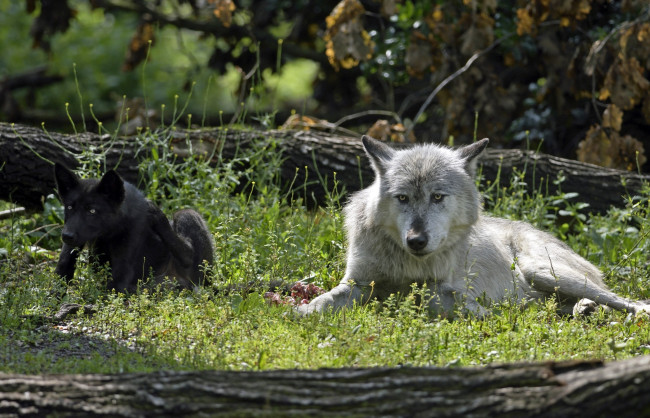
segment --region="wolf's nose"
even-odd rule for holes
[[[73,234],[69,232],[63,231],[61,236],[62,236],[63,243],[64,242],[70,244],[74,242],[74,234]]]
[[[413,250],[417,251],[421,250],[426,247],[427,243],[428,243],[428,239],[426,235],[422,233],[411,233],[409,232],[406,239],[408,247]]]

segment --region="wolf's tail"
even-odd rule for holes
[[[209,283],[202,267],[203,263],[210,265],[214,262],[214,244],[212,236],[204,220],[200,214],[194,210],[190,209],[184,209],[175,213],[173,219],[173,229],[180,238],[189,243],[192,248],[192,258],[191,275],[190,279],[194,285],[204,285]]]

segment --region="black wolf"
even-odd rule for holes
[[[101,179],[88,179],[82,180],[64,166],[57,163],[54,169],[57,190],[64,207],[65,221],[62,233],[63,246],[55,272],[69,281],[74,276],[75,265],[81,249],[86,245],[101,266],[108,263],[111,269],[112,279],[107,287],[120,291],[134,291],[139,279],[148,278],[151,274],[158,283],[166,277],[176,280],[179,287],[186,288],[203,284],[205,278],[200,265],[205,261],[210,264],[213,260],[214,249],[211,235],[201,215],[189,208],[176,212],[171,223],[159,208],[145,198],[137,188],[125,181],[113,170],[107,171]]]

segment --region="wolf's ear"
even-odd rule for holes
[[[123,180],[114,170],[110,170],[105,173],[96,188],[96,191],[103,194],[107,196],[111,202],[118,204],[122,202],[125,196],[124,184]]]
[[[465,160],[465,167],[468,173],[472,176],[474,176],[476,171],[476,157],[481,154],[483,150],[487,147],[489,141],[488,137],[469,145],[459,148],[458,150],[460,154],[461,158]]]
[[[377,174],[382,175],[385,173],[385,165],[393,158],[395,151],[387,145],[369,136],[365,135],[361,137],[365,150],[371,161],[374,170]]]
[[[79,178],[71,171],[67,168],[61,164],[57,162],[54,167],[54,174],[57,191],[61,199],[64,199],[67,194],[72,190],[78,187],[80,182]]]

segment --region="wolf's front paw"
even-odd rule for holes
[[[322,312],[329,308],[333,306],[333,299],[330,291],[319,296],[312,300],[307,304],[300,305],[296,309],[299,314],[303,316],[315,313]]]
[[[296,307],[296,312],[301,316],[305,316],[310,314],[314,312],[314,307],[309,305],[312,305],[310,304],[304,304]]]

